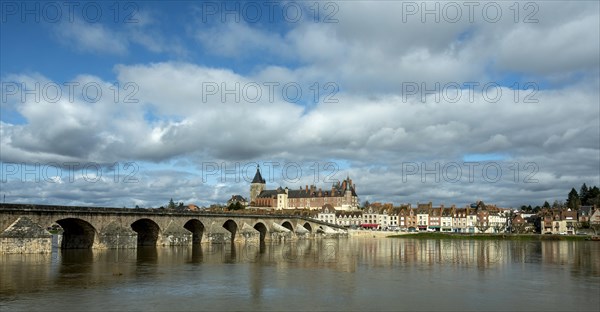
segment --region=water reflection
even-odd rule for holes
[[[0,302],[4,299],[9,300],[24,290],[35,290],[35,281],[39,279],[47,279],[51,278],[53,255],[47,254],[19,254],[17,255],[0,255]]]
[[[80,295],[80,300],[104,300],[107,295],[91,295],[110,291],[115,287],[125,287],[107,297],[118,301],[114,308],[142,310],[143,306],[123,306],[118,304],[129,300],[124,297],[160,292],[167,298],[173,289],[172,308],[189,309],[193,306],[181,306],[181,294],[188,294],[188,298],[200,298],[216,308],[232,300],[239,300],[232,307],[257,310],[270,309],[303,308],[303,302],[315,302],[332,310],[338,310],[345,305],[350,305],[350,309],[369,309],[369,302],[378,299],[383,309],[398,310],[395,299],[401,292],[412,301],[403,300],[403,309],[420,309],[424,303],[430,309],[438,310],[445,308],[431,305],[430,300],[422,299],[421,295],[433,287],[442,287],[450,306],[457,309],[465,302],[452,300],[464,293],[460,288],[476,290],[492,286],[490,292],[506,294],[508,299],[517,298],[548,283],[560,283],[572,300],[579,300],[580,293],[598,292],[600,281],[600,244],[595,242],[438,240],[354,238],[305,240],[281,243],[249,243],[205,244],[186,247],[141,247],[137,249],[92,250],[56,250],[50,255],[2,255],[0,266],[0,308],[12,301],[8,307],[30,309],[29,304],[44,300],[45,296],[71,296],[73,292],[84,291]],[[500,298],[496,295],[482,300],[493,308]],[[539,310],[542,303],[534,300],[530,302],[532,310]],[[544,288],[548,297],[554,296],[552,288]],[[56,301],[49,309],[59,309],[61,301]],[[597,298],[589,302],[586,306],[598,304]],[[147,307],[159,309],[148,300]],[[554,302],[549,308],[559,308]],[[462,308],[474,309],[468,305]]]
[[[194,244],[191,249],[191,258],[189,262],[189,263],[198,264],[202,263],[203,261],[203,253],[202,248],[200,245],[196,244]]]

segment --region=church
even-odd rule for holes
[[[321,209],[324,205],[329,204],[337,210],[349,211],[358,209],[359,204],[355,186],[349,177],[340,183],[339,181],[333,184],[330,189],[323,190],[313,185],[302,187],[298,189],[278,188],[274,190],[266,190],[266,182],[261,175],[260,168],[258,167],[250,186],[250,207],[255,208],[275,209],[279,210],[286,209]]]

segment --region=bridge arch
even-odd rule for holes
[[[232,219],[228,219],[228,220],[224,222],[223,227],[231,233],[231,240],[232,242],[235,240],[235,236],[237,232],[238,227],[237,223],[233,220]]]
[[[156,245],[160,231],[160,228],[156,222],[152,220],[147,218],[143,218],[136,221],[131,224],[131,227],[133,231],[137,232],[137,245],[140,246],[156,246]]]
[[[294,230],[293,226],[289,220],[285,220],[281,225],[286,228],[293,232]]]
[[[266,226],[263,222],[259,221],[252,227],[261,233],[260,234],[260,241],[262,242],[264,241],[267,234],[268,230]]]
[[[309,222],[305,222],[303,225],[303,227],[309,231],[311,234],[312,232],[312,227],[310,223]]]
[[[200,220],[196,219],[191,219],[184,224],[184,228],[191,232],[192,232],[192,240],[193,244],[197,244],[201,243],[203,232],[204,234],[205,227],[203,223]]]
[[[61,244],[61,248],[66,249],[87,249],[92,248],[97,236],[97,231],[89,222],[76,218],[66,218],[55,221],[63,228],[63,235]]]

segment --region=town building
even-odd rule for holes
[[[428,229],[429,223],[429,212],[432,207],[432,203],[430,201],[429,204],[417,204],[416,212],[417,220],[417,226],[419,231],[425,231]]]
[[[359,227],[365,229],[383,230],[418,231],[443,232],[466,233],[504,233],[509,231],[510,223],[509,217],[511,210],[499,208],[492,205],[481,207],[474,206],[474,208],[469,206],[462,208],[440,206],[434,208],[431,203],[425,204],[420,204],[415,208],[411,208],[410,204],[394,208],[391,203],[383,205],[376,203],[363,210],[351,211],[341,211],[328,204],[315,212],[314,216],[319,220],[346,227]]]
[[[232,197],[228,200],[227,204],[228,206],[234,204],[238,203],[243,206],[247,206],[248,204],[247,200],[243,197],[240,195],[232,195]]]
[[[261,175],[260,168],[258,167],[250,186],[250,206],[253,208],[274,209],[278,210],[291,209],[303,209],[316,210],[328,205],[337,210],[344,211],[352,211],[358,209],[358,197],[356,191],[356,186],[349,177],[340,182],[333,183],[330,189],[325,189],[318,188],[314,185],[306,185],[305,188],[291,189],[279,187],[273,190],[266,190],[266,182]]]
[[[576,234],[576,229],[579,225],[578,216],[578,212],[570,209],[544,209],[541,213],[542,217],[541,222],[541,234]]]
[[[596,225],[600,224],[600,208],[595,208],[597,209],[594,209],[590,216],[589,220],[590,224],[592,224]]]
[[[453,206],[449,208],[442,208],[441,223],[440,221],[441,225],[440,231],[443,232],[452,232],[453,230],[453,210],[456,208]]]

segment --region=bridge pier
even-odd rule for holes
[[[92,247],[99,248],[105,248],[109,249],[122,248],[137,248],[138,234],[130,228],[126,228],[113,221],[106,226],[100,231],[99,236],[99,244]]]
[[[206,234],[205,234],[208,242],[220,244],[230,242],[232,241],[232,233],[223,227],[219,224],[220,223],[212,222],[210,226],[209,226]]]
[[[246,223],[245,222],[240,230],[240,234],[242,237],[244,242],[250,242],[259,243],[261,239],[261,232]]]
[[[20,217],[14,222],[4,231],[0,235],[0,254],[5,253],[51,253],[52,249],[52,235],[37,224],[25,217]]]
[[[162,246],[183,246],[192,245],[193,241],[193,233],[186,229],[181,225],[171,220],[166,228],[163,232],[159,241]]]
[[[271,225],[270,240],[273,241],[290,241],[297,238],[291,228],[285,227],[274,222]]]

